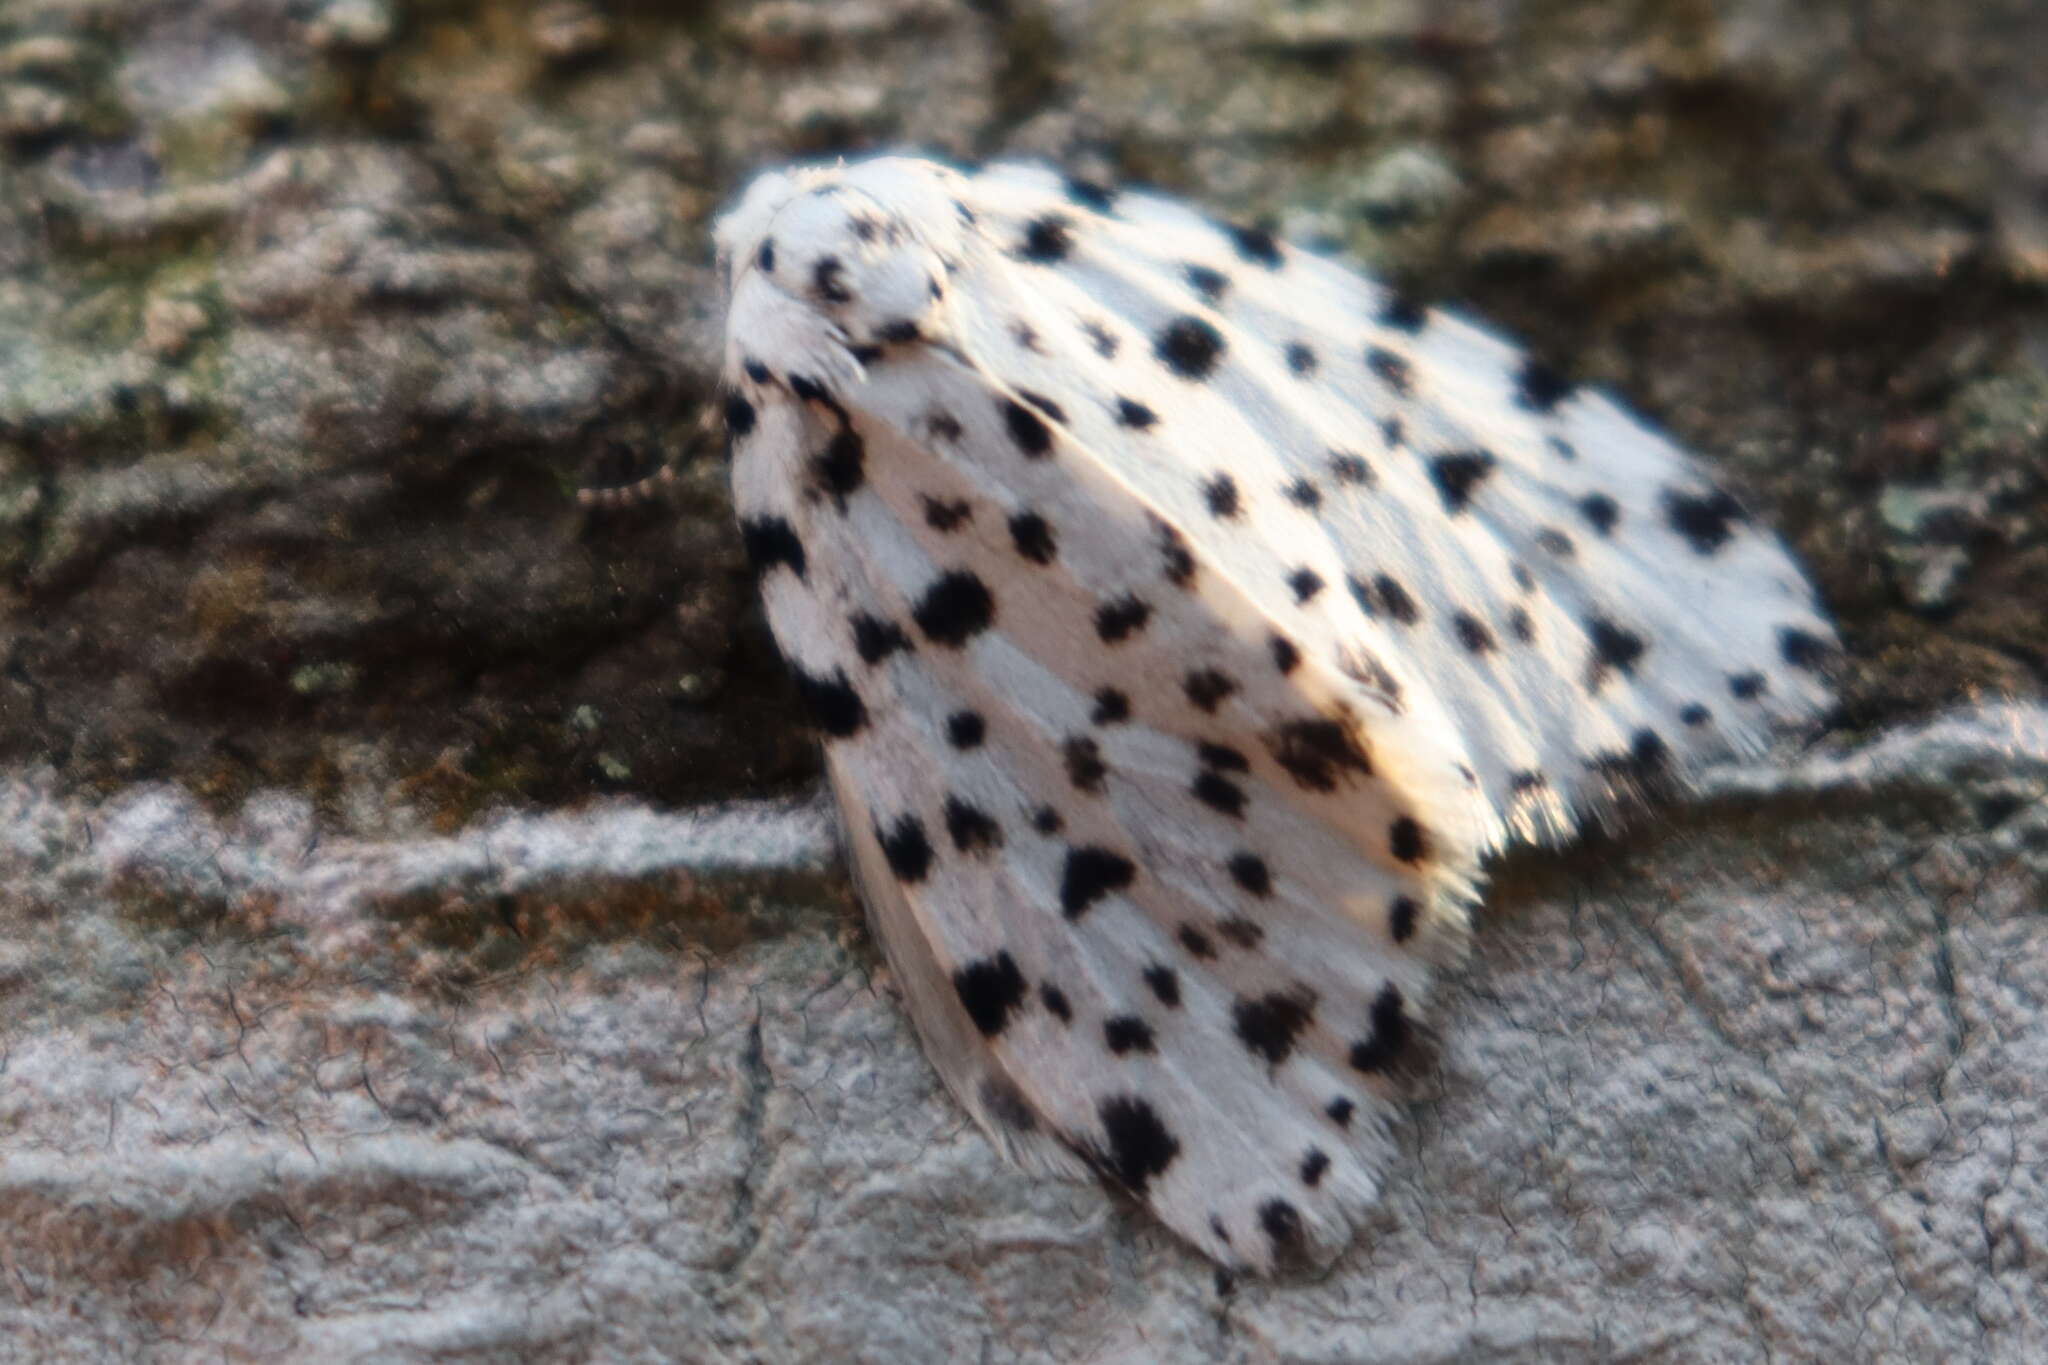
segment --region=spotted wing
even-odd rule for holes
[[[1343,660],[1363,650],[1408,696],[1440,702],[1505,829],[1552,840],[1636,781],[1760,747],[1772,728],[1811,718],[1829,702],[1821,671],[1835,638],[1797,564],[1695,461],[1601,395],[1569,385],[1493,335],[1448,313],[1414,308],[1346,268],[1251,230],[1220,225],[1164,198],[1070,183],[1038,167],[996,167],[973,181],[978,226],[1008,254],[1012,343],[994,366],[1023,386],[1046,386],[1081,414],[1105,408],[1128,415],[1129,440],[1096,446],[1107,464],[1160,506],[1311,654]]]
[[[1807,715],[1826,695],[1807,670],[1832,640],[1791,562],[1681,455],[1598,398],[1571,393],[1468,324],[1407,309],[1352,273],[1150,197],[1122,196],[1013,168],[969,178],[926,162],[879,161],[763,181],[720,230],[733,296],[728,353],[737,500],[777,637],[818,713],[867,900],[930,1051],[956,1095],[1015,1157],[1038,1166],[1091,1165],[1130,1189],[1211,1256],[1257,1267],[1339,1246],[1383,1170],[1391,1078],[1413,1041],[1430,968],[1456,954],[1478,856],[1512,831],[1550,838],[1633,777],[1757,743],[1769,722]]]
[[[773,216],[736,282],[732,323],[736,500],[778,641],[817,712],[867,903],[930,1052],[956,1095],[1013,1157],[1039,1168],[1093,1167],[1142,1199],[1175,1230],[1218,1260],[1255,1267],[1335,1251],[1378,1190],[1397,1075],[1414,1042],[1432,968],[1460,951],[1472,871],[1493,829],[1450,731],[1298,639],[1296,615],[1268,610],[1161,505],[1118,474],[1095,445],[1125,431],[1113,409],[1081,419],[1079,391],[1014,383],[1001,367],[1013,266],[971,231],[932,242],[937,298],[912,320],[876,314],[865,331],[848,324],[874,273],[854,243],[863,216],[878,247],[922,220],[871,187],[830,180],[830,213]],[[825,277],[846,300],[817,293],[819,256],[839,262]],[[774,242],[774,272],[759,270],[759,241]],[[803,320],[835,304],[832,326]]]

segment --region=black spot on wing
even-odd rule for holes
[[[1238,690],[1238,684],[1228,676],[1215,669],[1204,668],[1191,671],[1183,678],[1183,690],[1190,703],[1204,713],[1213,714],[1221,703]]]
[[[1226,349],[1224,338],[1210,322],[1193,315],[1182,315],[1168,322],[1155,337],[1154,352],[1162,364],[1179,377],[1193,381],[1205,380],[1218,365]]]
[[[852,301],[853,295],[844,282],[844,264],[835,256],[826,255],[814,263],[812,270],[812,289],[818,297],[829,303],[842,304]]]
[[[1361,487],[1373,487],[1377,481],[1371,466],[1363,457],[1351,452],[1331,452],[1329,463],[1333,475],[1340,484]]]
[[[1233,819],[1242,819],[1248,797],[1242,788],[1219,773],[1209,770],[1203,770],[1197,774],[1191,785],[1190,793],[1205,805]]]
[[[1320,1149],[1311,1147],[1304,1155],[1299,1168],[1301,1182],[1310,1189],[1316,1188],[1330,1167],[1331,1161],[1327,1154]]]
[[[1073,1017],[1071,1004],[1064,992],[1058,987],[1049,983],[1041,986],[1040,991],[1041,1001],[1049,1013],[1063,1023],[1070,1023]]]
[[[1208,302],[1212,304],[1219,303],[1229,288],[1229,278],[1221,272],[1202,264],[1190,264],[1184,267],[1183,276],[1187,283]]]
[[[1119,724],[1128,720],[1131,715],[1131,703],[1127,694],[1113,687],[1103,687],[1094,694],[1094,708],[1091,714],[1091,723],[1100,726]]]
[[[856,650],[863,662],[871,666],[898,652],[910,652],[913,648],[911,641],[897,625],[866,613],[856,613],[851,620]]]
[[[1032,391],[1020,389],[1017,392],[1018,397],[1051,421],[1065,423],[1067,419],[1063,409],[1059,404],[1050,398]]]
[[[1413,817],[1404,815],[1394,820],[1389,827],[1388,843],[1390,855],[1403,863],[1416,864],[1424,860],[1428,854],[1428,841],[1424,830]]]
[[[1397,986],[1389,983],[1380,990],[1370,1009],[1370,1032],[1350,1048],[1349,1061],[1353,1068],[1367,1074],[1383,1073],[1393,1067],[1411,1043],[1411,1029],[1404,1011],[1402,995]]]
[[[928,588],[913,609],[913,618],[929,639],[942,646],[958,648],[991,626],[995,615],[995,601],[985,585],[972,571],[956,570],[944,574]]]
[[[1002,830],[995,820],[978,807],[955,794],[947,799],[944,812],[948,833],[956,849],[963,854],[981,854],[999,848],[1003,841]]]
[[[1437,455],[1430,460],[1429,468],[1447,512],[1456,515],[1466,510],[1476,489],[1491,475],[1497,464],[1496,458],[1487,451],[1463,451]]]
[[[1053,434],[1042,418],[1030,408],[1013,399],[1005,397],[999,401],[999,410],[1012,441],[1027,458],[1044,458],[1051,452]]]
[[[948,716],[946,724],[947,741],[957,750],[968,751],[977,748],[984,742],[986,734],[985,720],[979,714],[970,710],[959,710]]]
[[[1065,191],[1071,201],[1094,212],[1105,214],[1111,213],[1118,190],[1114,188],[1089,179],[1074,177],[1065,180]]]
[[[1531,357],[1526,359],[1517,375],[1515,399],[1518,405],[1529,411],[1548,415],[1575,392],[1576,386],[1557,370]]]
[[[1267,746],[1277,763],[1304,789],[1327,793],[1335,790],[1342,779],[1371,777],[1373,770],[1370,757],[1350,726],[1335,720],[1315,718],[1284,722],[1266,735]]]
[[[1265,860],[1257,855],[1249,852],[1241,852],[1232,856],[1226,864],[1227,869],[1233,880],[1241,889],[1258,898],[1269,897],[1273,888],[1270,870]]]
[[[1037,1116],[1016,1086],[1006,1080],[994,1075],[985,1075],[978,1093],[983,1109],[1001,1125],[1014,1131],[1025,1132],[1034,1131],[1038,1125]]]
[[[1484,623],[1470,613],[1460,611],[1453,616],[1453,629],[1461,645],[1472,655],[1481,655],[1491,652],[1497,648],[1493,634]]]
[[[1412,897],[1402,896],[1396,898],[1389,907],[1388,918],[1390,939],[1397,944],[1403,944],[1412,939],[1418,924],[1421,908],[1419,903]]]
[[[951,533],[972,520],[973,512],[971,505],[965,499],[942,499],[924,495],[921,500],[927,525],[942,533]]]
[[[1668,745],[1654,729],[1644,726],[1633,733],[1629,754],[1631,762],[1639,772],[1647,774],[1668,764],[1671,756]]]
[[[1215,927],[1219,935],[1234,946],[1248,952],[1256,950],[1264,940],[1264,929],[1254,921],[1241,916],[1235,916],[1218,921]]]
[[[1284,358],[1290,372],[1299,377],[1306,378],[1315,374],[1319,365],[1318,357],[1312,348],[1302,342],[1294,342],[1287,345],[1284,350]]]
[[[750,434],[756,426],[756,412],[752,404],[737,391],[726,394],[724,405],[724,419],[729,439],[738,440]]]
[[[1185,536],[1173,524],[1161,520],[1156,527],[1156,540],[1165,577],[1175,586],[1185,589],[1191,585],[1197,573],[1197,566]]]
[[[1428,322],[1428,313],[1426,307],[1413,299],[1396,295],[1390,296],[1376,318],[1380,325],[1411,335],[1420,333]]]
[[[1178,976],[1171,968],[1163,964],[1152,963],[1141,974],[1144,982],[1161,1004],[1171,1010],[1181,1006],[1181,994]]]
[[[1593,652],[1587,666],[1587,686],[1596,691],[1603,685],[1611,670],[1617,670],[1626,675],[1633,675],[1635,667],[1647,650],[1647,644],[1639,634],[1603,616],[1594,616],[1585,624]]]
[[[1030,562],[1042,565],[1050,564],[1056,556],[1056,542],[1051,525],[1044,517],[1034,512],[1021,512],[1010,517],[1008,524],[1017,553]]]
[[[1663,495],[1663,506],[1667,522],[1675,532],[1684,538],[1695,552],[1703,556],[1712,555],[1732,538],[1734,525],[1745,520],[1745,513],[1733,497],[1719,489],[1697,494],[1671,488]]]
[[[1130,859],[1101,846],[1085,845],[1069,847],[1062,874],[1061,903],[1063,912],[1070,921],[1078,919],[1103,898],[1126,889],[1136,877],[1136,866]]]
[[[1403,625],[1413,625],[1419,620],[1420,612],[1414,599],[1400,582],[1389,575],[1381,574],[1374,579],[1372,586],[1379,608],[1390,618]]]
[[[1022,240],[1016,253],[1025,260],[1041,264],[1051,264],[1064,260],[1073,248],[1072,221],[1061,214],[1046,214],[1027,222]]]
[[[1800,628],[1787,626],[1779,629],[1778,638],[1781,657],[1790,666],[1804,671],[1815,672],[1825,669],[1836,652],[1832,645],[1820,637]]]
[[[1142,1198],[1151,1181],[1163,1174],[1179,1156],[1180,1146],[1151,1104],[1139,1095],[1120,1095],[1104,1099],[1097,1105],[1107,1144],[1096,1163],[1106,1174],[1132,1193]]]
[[[1156,1052],[1156,1033],[1150,1024],[1137,1015],[1119,1015],[1106,1020],[1104,1026],[1105,1043],[1113,1054],[1123,1056],[1134,1052],[1148,1056]]]
[[[1243,753],[1229,746],[1204,741],[1197,745],[1198,761],[1204,766],[1222,771],[1249,772],[1249,761]]]
[[[1127,594],[1100,604],[1095,615],[1095,626],[1099,639],[1108,644],[1120,643],[1144,628],[1151,616],[1151,607],[1136,595]]]
[[[913,814],[904,814],[886,829],[877,824],[875,833],[889,866],[900,882],[918,884],[928,875],[934,855],[921,821]]]
[[[1118,397],[1116,401],[1116,420],[1120,425],[1136,430],[1147,430],[1157,423],[1159,417],[1149,406],[1126,397]]]
[[[1586,521],[1602,536],[1610,536],[1620,518],[1620,509],[1615,500],[1603,493],[1594,492],[1582,497],[1577,504]]]
[[[1768,692],[1768,682],[1763,674],[1756,672],[1747,672],[1730,676],[1728,682],[1730,693],[1736,700],[1751,701],[1756,700]]]
[[[842,669],[827,677],[813,675],[800,668],[792,668],[799,693],[823,734],[831,738],[844,738],[859,732],[868,722],[867,708]]]
[[[1337,661],[1341,672],[1378,695],[1379,699],[1391,713],[1398,715],[1404,713],[1403,688],[1377,656],[1353,645],[1341,650]]]
[[[1233,519],[1241,512],[1240,495],[1234,478],[1227,473],[1217,473],[1201,487],[1207,507],[1211,514],[1220,519]]]
[[[1063,763],[1069,780],[1075,788],[1085,793],[1098,794],[1102,791],[1108,768],[1101,755],[1100,745],[1094,738],[1086,736],[1070,736],[1062,744]]]
[[[983,1036],[992,1038],[1002,1034],[1011,1015],[1024,1001],[1029,986],[1009,951],[1000,951],[994,955],[968,964],[954,971],[953,982],[960,1001]]]
[[[1264,226],[1227,224],[1224,229],[1238,255],[1245,260],[1262,266],[1269,270],[1279,270],[1284,260],[1274,231]]]
[[[741,523],[743,546],[748,560],[757,576],[763,576],[776,567],[786,567],[801,581],[806,575],[806,557],[803,545],[790,522],[781,516],[767,516],[747,519]]]
[[[1396,396],[1409,397],[1414,393],[1413,367],[1405,357],[1383,347],[1369,345],[1365,354],[1366,365]]]
[[[1274,1197],[1262,1204],[1259,1214],[1260,1225],[1271,1243],[1276,1260],[1292,1261],[1300,1257],[1304,1244],[1304,1226],[1299,1210],[1289,1201]]]
[[[1314,995],[1303,986],[1293,990],[1272,992],[1256,997],[1239,997],[1233,1005],[1233,1019],[1236,1035],[1249,1050],[1272,1066],[1279,1066],[1290,1056],[1299,1037],[1314,1022]]]
[[[1588,769],[1605,777],[1612,783],[1630,786],[1646,786],[1660,779],[1670,757],[1668,746],[1655,730],[1645,727],[1634,734],[1627,750],[1604,750],[1586,758],[1585,765]]]

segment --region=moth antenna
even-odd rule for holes
[[[675,453],[649,474],[625,484],[610,487],[582,486],[575,491],[578,504],[585,508],[612,511],[639,506],[664,498],[679,480],[678,472],[691,457],[703,448],[715,431],[717,410],[709,404],[700,407],[698,416]]]

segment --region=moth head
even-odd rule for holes
[[[770,173],[755,180],[713,230],[729,296],[751,278],[770,286],[830,321],[846,346],[873,346],[935,338],[947,300],[949,275],[961,249],[962,221],[956,216],[947,182],[955,173],[928,163],[885,158],[855,164]]]
[[[765,173],[752,180],[741,194],[715,221],[712,234],[720,277],[729,302],[742,273],[769,235],[770,225],[781,208],[802,191],[803,170],[779,170]]]

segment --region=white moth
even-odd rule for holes
[[[928,1051],[954,1094],[1009,1157],[1039,1171],[1104,1174],[1217,1262],[1259,1270],[1334,1254],[1378,1191],[1391,1148],[1388,1125],[1434,970],[1461,954],[1482,857],[1513,837],[1556,842],[1635,785],[1762,746],[1773,727],[1816,716],[1835,635],[1788,552],[1667,439],[1465,320],[1412,306],[1350,269],[1150,194],[1119,192],[1019,164],[968,173],[921,159],[886,158],[762,175],[715,229],[729,300],[725,361],[734,497],[775,635],[818,719],[863,895]]]

